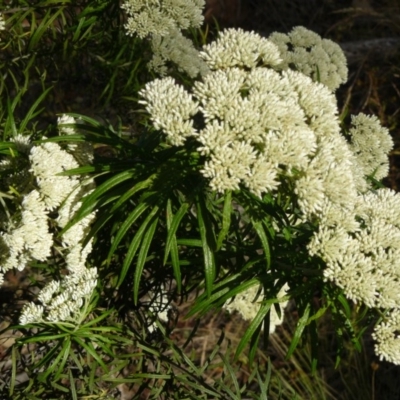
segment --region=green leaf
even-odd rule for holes
[[[177,289],[179,294],[181,291],[181,275],[179,257],[179,251],[177,243],[176,235],[176,231],[178,228],[181,220],[187,211],[189,207],[188,203],[183,203],[177,214],[174,217],[172,213],[171,201],[168,199],[166,212],[167,220],[167,226],[168,230],[167,239],[163,264],[165,265],[168,257],[168,254],[171,253],[171,260],[175,278],[177,283]]]
[[[125,257],[117,285],[119,287],[125,278],[134,257],[145,233],[148,225],[153,218],[159,210],[159,206],[155,206],[149,214],[138,230],[130,244]]]
[[[307,324],[307,325],[314,321],[318,319],[326,312],[329,307],[327,306],[323,306],[325,307],[322,307],[314,314],[308,319]]]
[[[318,350],[319,341],[318,334],[317,325],[315,320],[314,320],[310,322],[309,327],[310,340],[311,350],[311,362],[312,374],[315,374],[317,368],[318,358]]]
[[[261,241],[264,252],[264,254],[266,261],[267,266],[267,270],[269,270],[271,265],[271,254],[267,235],[266,235],[262,222],[252,220],[252,224],[258,235]]]
[[[134,176],[135,172],[130,170],[127,170],[115,175],[100,185],[89,195],[83,199],[81,208],[80,208],[75,216],[64,228],[61,233],[62,234],[66,231],[72,226],[91,213],[95,208],[98,202],[98,198],[118,185],[126,180],[130,179]]]
[[[142,202],[133,210],[125,220],[119,229],[117,234],[113,240],[107,258],[107,264],[109,265],[111,261],[112,256],[117,248],[119,244],[126,234],[131,227],[135,222],[143,213],[149,206],[149,204]]]
[[[107,367],[98,355],[91,342],[86,343],[78,337],[74,337],[74,341],[80,346],[86,350],[88,354],[92,356],[102,368],[105,372],[109,372]]]
[[[113,218],[117,210],[120,208],[129,200],[139,191],[144,189],[150,185],[152,181],[152,177],[144,181],[140,182],[129,189],[121,196],[119,196],[118,201],[115,202],[110,210],[108,210],[100,215],[100,217],[97,217],[95,222],[92,226],[88,235],[86,236],[82,245],[84,247],[89,242],[91,238],[95,236],[98,231],[112,218]]]
[[[261,306],[256,316],[244,334],[239,344],[235,353],[235,359],[236,361],[250,340],[259,328],[266,315],[267,315],[270,309],[272,304],[267,302],[267,303]]]
[[[304,330],[308,322],[310,310],[310,304],[308,303],[301,317],[298,322],[295,333],[294,334],[285,359],[289,359],[295,350],[300,340]]]
[[[177,244],[182,246],[195,247],[202,247],[202,241],[198,239],[177,239]]]
[[[170,250],[171,250],[172,241],[174,238],[176,243],[176,232],[182,219],[187,212],[189,208],[189,203],[183,203],[178,211],[172,219],[172,211],[170,202],[168,202],[167,207],[167,223],[168,231],[166,244],[165,251],[164,260],[163,262],[165,266]]]
[[[202,245],[204,262],[205,278],[206,290],[207,296],[211,295],[213,283],[216,275],[216,267],[213,253],[210,241],[210,237],[212,234],[210,224],[208,223],[207,210],[203,200],[201,197],[197,197],[196,202],[197,216]]]
[[[35,101],[33,105],[31,107],[21,123],[19,129],[20,132],[24,132],[28,123],[31,119],[35,117],[34,113],[37,108],[47,95],[49,91],[50,91],[54,88],[50,87],[40,94],[40,95]]]
[[[343,307],[343,309],[348,320],[349,319],[350,321],[351,317],[351,308],[346,298],[343,294],[339,294],[337,297],[337,298]]]
[[[78,400],[77,391],[76,393],[75,379],[72,373],[72,369],[69,368],[68,371],[70,384],[70,388],[72,399],[73,400]]]
[[[231,221],[232,205],[232,192],[228,190],[225,194],[223,212],[222,224],[222,228],[218,236],[217,240],[216,251],[219,251],[221,248],[224,240],[229,231]]]
[[[29,42],[28,49],[30,51],[34,50],[41,38],[47,30],[47,29],[51,29],[51,27],[55,19],[56,19],[60,16],[59,15],[63,13],[65,7],[60,7],[51,17],[51,13],[53,10],[53,8],[49,9],[46,14],[41,20],[41,21],[40,25],[36,27],[32,34]]]
[[[157,226],[159,218],[155,217],[151,223],[146,233],[143,238],[136,265],[134,279],[134,285],[133,289],[134,293],[134,304],[137,305],[139,291],[140,281],[143,269],[146,261],[147,255],[153,239]],[[158,206],[154,208],[158,210]]]
[[[196,302],[187,315],[189,317],[197,313],[204,314],[212,308],[222,306],[224,303],[238,294],[248,289],[256,284],[260,283],[256,277],[239,285],[235,285],[231,290],[230,288],[232,285],[230,278],[224,282],[225,287],[219,284],[213,286],[214,293],[210,296],[206,294],[199,297]],[[237,277],[241,276],[238,273],[236,276]],[[220,288],[221,290],[215,291]]]

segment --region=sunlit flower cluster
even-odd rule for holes
[[[381,189],[376,192],[369,192],[359,198],[354,210],[347,215],[347,219],[353,221],[353,227],[342,224],[339,219],[335,225],[331,217],[330,226],[321,221],[318,233],[316,233],[309,245],[310,255],[318,254],[323,258],[327,266],[324,272],[325,278],[334,282],[343,289],[347,297],[357,302],[361,302],[370,307],[383,308],[395,308],[400,306],[400,293],[398,289],[400,282],[400,195],[388,189]]]
[[[376,329],[375,338],[377,340],[376,351],[380,357],[396,363],[400,363],[400,342],[396,334],[396,327],[400,306],[400,194],[388,189],[380,189],[359,196],[352,211],[332,213],[330,209],[328,217],[323,215],[318,231],[312,239],[308,247],[311,255],[318,255],[327,263],[324,272],[325,279],[333,282],[342,289],[347,297],[357,303],[363,303],[371,308],[392,309],[392,311]]]
[[[202,11],[205,3],[204,0],[127,0],[121,7],[126,11],[128,18],[125,27],[129,35],[136,35],[143,38],[152,34],[162,36],[167,36],[172,29],[187,29],[190,27],[198,28],[202,23],[203,19]]]
[[[203,48],[201,55],[212,71],[195,83],[191,94],[169,78],[150,82],[141,93],[146,109],[151,115],[155,128],[164,130],[171,145],[181,145],[192,135],[199,144],[198,151],[207,158],[201,173],[209,180],[211,189],[220,192],[239,189],[242,184],[259,197],[278,188],[283,178],[294,179],[295,189],[299,203],[305,215],[310,216],[320,211],[327,199],[343,206],[356,197],[358,182],[353,175],[353,155],[346,141],[340,132],[336,99],[328,88],[299,72],[288,70],[276,71],[281,62],[279,50],[272,42],[253,33],[230,29],[222,33],[219,39]],[[202,115],[205,123],[203,128],[196,129],[193,118],[198,112]]]
[[[40,194],[36,189],[24,196],[21,207],[21,216],[19,222],[10,221],[7,232],[2,232],[0,238],[3,250],[1,257],[0,273],[3,273],[14,268],[21,271],[33,259],[43,261],[50,255],[52,242],[52,236],[49,231],[48,220],[48,211],[41,198]]]
[[[212,70],[223,69],[233,67],[238,67],[253,68],[257,66],[277,66],[281,64],[282,60],[278,47],[270,41],[263,38],[259,35],[253,32],[247,32],[240,29],[228,29],[220,33],[217,40],[203,47],[201,55],[204,60]]]
[[[281,67],[286,69],[293,66],[298,71],[310,77],[315,81],[320,82],[327,86],[332,91],[336,90],[339,86],[347,81],[348,72],[346,59],[340,46],[328,39],[322,39],[318,34],[300,26],[294,28],[290,33],[286,34],[275,32],[269,36],[269,39],[278,46],[283,62]]]
[[[46,206],[50,210],[52,210],[60,205],[69,194],[79,183],[79,179],[75,176],[58,176],[57,174],[64,172],[71,169],[77,168],[79,165],[73,156],[65,151],[57,143],[43,143],[38,146],[35,146],[31,149],[29,157],[31,165],[31,171],[35,177],[40,190],[41,195]]]
[[[17,135],[12,141],[19,153],[25,153],[26,157],[9,157],[2,160],[1,167],[5,172],[11,170],[4,182],[15,189],[21,188],[21,199],[20,210],[2,226],[3,230],[0,234],[1,260],[0,269],[0,281],[3,282],[5,272],[13,268],[22,270],[34,260],[47,261],[55,244],[52,227],[56,223],[59,228],[64,228],[73,217],[81,204],[82,198],[94,189],[94,180],[58,175],[58,174],[79,166],[74,156],[63,149],[58,144],[49,142],[33,145],[27,137]],[[84,302],[89,299],[96,284],[97,272],[95,268],[88,270],[86,266],[86,259],[91,250],[91,243],[82,249],[82,242],[88,232],[89,226],[95,216],[91,213],[61,235],[61,247],[57,244],[57,250],[63,254],[69,274],[58,281],[50,282],[38,296],[43,305],[31,303],[24,307],[20,322],[25,323],[48,321],[52,322],[79,319],[79,311]],[[15,166],[15,160],[25,160],[23,171],[14,172],[10,167]],[[70,144],[70,151],[76,153],[79,145]],[[25,186],[20,186],[21,176],[24,176]],[[91,159],[92,149],[86,157],[86,162]],[[64,119],[63,123],[73,123],[74,121]],[[53,214],[58,211],[58,217],[54,220]],[[63,131],[71,135],[74,131]]]
[[[368,116],[362,113],[356,116],[352,116],[352,127],[349,131],[351,138],[351,143],[350,147],[356,158],[357,164],[357,168],[361,169],[364,176],[374,176],[375,179],[380,180],[387,176],[389,169],[389,161],[387,156],[393,147],[393,141],[387,129],[381,126],[380,122],[376,116]]]
[[[236,295],[233,299],[226,302],[222,307],[230,313],[238,312],[245,320],[250,321],[254,320],[260,308],[260,304],[264,299],[264,291],[261,285],[254,285]],[[279,316],[274,305],[271,305],[269,319],[270,317],[269,328],[269,333],[275,332],[276,327],[282,324],[284,317],[284,311],[289,301],[281,301],[279,304],[281,311]],[[288,285],[285,285],[279,292],[276,299],[278,300],[285,296],[288,289]]]
[[[70,322],[78,324],[82,315],[82,307],[87,304],[97,284],[97,268],[86,269],[80,274],[71,274],[65,277],[61,282],[57,281],[53,281],[44,287],[39,294],[38,299],[41,303],[40,305],[33,303],[29,303],[24,306],[20,316],[20,324],[48,322],[56,323],[59,322]]]
[[[400,309],[395,309],[380,323],[374,329],[373,337],[376,342],[375,347],[375,353],[379,356],[380,360],[384,360],[400,365],[400,313]]]
[[[326,264],[323,277],[341,288],[349,299],[377,308],[400,308],[400,295],[398,289],[400,274],[400,251],[399,196],[388,190],[370,191],[369,176],[380,179],[386,175],[388,168],[388,154],[393,146],[392,139],[376,118],[362,114],[352,117],[352,126],[348,132],[342,130],[338,117],[337,100],[332,92],[347,78],[346,62],[339,47],[302,28],[296,28],[288,35],[272,35],[271,40],[238,30],[227,30],[214,42],[204,47],[201,55],[211,71],[195,83],[189,92],[169,78],[153,81],[142,90],[143,103],[150,114],[155,128],[164,131],[171,146],[183,146],[187,140],[198,144],[197,150],[205,159],[200,171],[213,191],[221,192],[246,188],[260,198],[266,193],[277,193],[284,182],[293,188],[293,195],[303,215],[303,221],[311,221],[320,225],[308,245],[309,255],[320,257]],[[253,301],[258,289],[253,289],[254,293],[238,295],[228,307],[239,309],[245,319],[252,319],[259,308]]]
[[[156,129],[161,129],[167,134],[167,138],[170,143],[175,146],[179,146],[183,144],[186,138],[192,136],[196,132],[193,126],[193,120],[190,119],[197,111],[197,103],[193,101],[193,97],[180,86],[176,85],[173,79],[168,77],[161,80],[155,80],[147,84],[145,90],[140,92],[145,99],[139,102],[146,105],[147,110],[153,117],[153,124]]]

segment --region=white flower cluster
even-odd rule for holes
[[[130,35],[136,35],[143,39],[152,34],[162,36],[168,35],[171,30],[176,29],[182,30],[191,27],[197,28],[202,24],[203,20],[202,11],[205,4],[204,0],[127,0],[121,7],[125,10],[128,15],[128,19],[125,27]]]
[[[268,40],[253,33],[230,29],[222,33],[220,38],[203,49],[201,55],[212,71],[195,84],[191,95],[169,77],[149,83],[141,93],[146,109],[151,115],[155,128],[164,130],[171,145],[182,145],[188,137],[194,136],[200,144],[198,151],[207,158],[202,173],[210,182],[210,186],[214,191],[236,190],[242,184],[258,196],[276,189],[282,177],[293,177],[295,170],[299,171],[295,183],[300,205],[307,216],[319,211],[327,198],[341,206],[346,204],[349,197],[355,198],[358,181],[353,178],[353,155],[345,139],[340,133],[336,99],[329,89],[299,72],[289,70],[281,72],[276,71],[281,61],[278,48]],[[195,129],[192,117],[200,112],[206,125],[200,130]]]
[[[374,176],[375,179],[380,180],[387,176],[389,170],[388,153],[393,149],[393,142],[386,128],[382,127],[376,116],[368,116],[362,113],[356,116],[352,116],[352,127],[349,132],[351,136],[351,143],[350,148],[355,155],[357,163],[356,167],[360,169],[365,176]]]
[[[357,302],[362,302],[370,307],[381,308],[400,308],[400,293],[398,289],[400,282],[400,195],[388,189],[381,189],[375,192],[370,192],[359,197],[354,210],[347,213],[347,226],[338,218],[335,224],[334,218],[330,217],[330,224],[325,220],[321,221],[320,228],[309,244],[310,255],[320,255],[327,264],[324,274],[325,278],[334,282],[343,289],[347,297]]]
[[[31,303],[25,305],[21,313],[19,322],[23,325],[31,323],[35,323],[48,322],[52,323],[63,322],[71,322],[75,324],[79,324],[82,312],[81,309],[90,298],[97,284],[97,268],[84,269],[81,274],[71,274],[67,276],[60,282],[56,281],[52,281],[42,289],[38,297],[42,305]]]
[[[347,62],[343,52],[340,46],[328,39],[322,39],[318,34],[300,26],[294,28],[290,33],[284,34],[275,32],[269,36],[269,40],[276,44],[279,48],[283,61],[282,68],[288,68],[294,65],[295,69],[310,77],[315,81],[321,82],[328,87],[331,91],[335,91],[341,84],[346,82],[348,73]]]
[[[58,144],[49,142],[50,143],[43,143],[38,146],[32,147],[29,157],[31,165],[31,171],[36,178],[44,203],[49,210],[52,210],[59,206],[66,199],[69,194],[79,183],[79,179],[75,176],[57,176],[57,174],[79,167],[78,163],[73,156],[61,148]]]
[[[397,333],[400,308],[400,195],[388,189],[380,189],[375,192],[371,191],[363,195],[359,195],[353,210],[331,212],[332,208],[327,210],[327,214],[322,216],[318,232],[313,237],[308,247],[311,255],[318,255],[327,263],[324,272],[325,279],[333,282],[342,289],[347,297],[355,302],[361,302],[372,308],[385,309],[391,310],[380,325],[376,326],[374,337],[377,342],[375,350],[380,357],[400,365],[400,340]]]
[[[165,132],[170,143],[175,146],[179,146],[183,144],[186,138],[195,134],[193,122],[190,118],[197,112],[197,103],[193,101],[193,97],[180,86],[176,85],[173,79],[168,77],[161,80],[156,80],[147,84],[145,89],[139,93],[146,99],[139,102],[145,104],[148,112],[152,115],[155,129],[161,129]]]
[[[400,366],[400,310],[396,309],[389,314],[385,320],[376,326],[374,332],[372,336],[376,342],[375,347],[375,351],[379,356],[381,360],[385,360],[393,363]]]
[[[33,190],[25,196],[22,202],[21,220],[15,225],[10,221],[7,232],[2,232],[0,238],[3,250],[1,258],[0,271],[0,276],[9,270],[15,268],[22,271],[30,260],[35,259],[43,262],[50,255],[52,242],[52,236],[49,231],[48,222],[48,211],[41,198],[40,194],[37,190]]]
[[[230,313],[238,312],[245,320],[250,321],[254,320],[260,308],[260,303],[264,298],[264,291],[261,285],[254,285],[249,288],[241,292],[234,297],[233,300],[227,302],[222,306]],[[277,325],[278,326],[282,324],[284,317],[284,311],[289,301],[283,301],[279,303],[281,311],[281,315],[279,316],[275,309],[274,305],[271,305],[270,312],[270,318],[269,333],[274,333]],[[284,285],[279,292],[277,296],[278,300],[286,295],[288,289],[288,285]]]
[[[164,131],[170,144],[180,147],[191,137],[199,143],[197,150],[205,159],[201,173],[208,179],[212,190],[220,192],[246,187],[257,196],[278,191],[283,182],[290,182],[304,220],[319,224],[319,228],[310,242],[308,249],[311,255],[320,257],[326,262],[325,279],[338,285],[350,299],[378,308],[400,308],[400,295],[397,290],[400,276],[400,228],[399,221],[400,197],[389,190],[370,191],[369,175],[379,179],[386,174],[388,166],[388,153],[393,145],[392,139],[376,118],[361,114],[352,118],[352,127],[348,133],[342,131],[338,117],[337,100],[332,92],[346,77],[345,63],[338,48],[306,30],[298,28],[288,36],[296,57],[304,56],[303,63],[312,69],[306,70],[296,64],[296,71],[288,70],[288,55],[269,40],[238,30],[226,30],[217,41],[203,48],[201,54],[211,71],[194,84],[191,94],[168,77],[149,83],[140,94],[156,128]],[[319,45],[329,57],[321,57],[326,66],[314,60]],[[297,47],[308,49],[312,57],[300,50],[295,51]],[[319,77],[313,76],[312,70],[318,71]],[[248,298],[243,298],[243,304],[248,304]],[[323,83],[313,81],[307,74]]]
[[[4,272],[15,267],[22,271],[31,260],[46,261],[55,245],[53,235],[50,231],[50,212],[58,211],[57,225],[62,229],[72,219],[81,204],[82,197],[92,191],[94,184],[92,180],[83,180],[76,177],[61,176],[57,174],[79,166],[74,157],[63,149],[57,144],[48,142],[34,146],[25,139],[21,141],[18,137],[13,140],[20,151],[28,153],[30,163],[26,169],[30,178],[30,183],[22,194],[22,198],[20,218],[16,221],[12,220],[6,225],[6,229],[0,235],[0,245],[2,249],[2,254],[0,268],[0,283],[4,280]],[[79,311],[84,302],[90,298],[97,281],[97,270],[93,268],[89,270],[85,265],[86,259],[91,250],[91,243],[83,249],[81,244],[94,217],[94,214],[88,216],[61,235],[62,248],[58,250],[63,252],[69,274],[59,282],[51,282],[39,293],[39,299],[44,305],[28,304],[24,307],[20,320],[22,324],[33,322],[79,320]]]
[[[211,69],[215,70],[233,67],[238,67],[253,68],[257,66],[279,66],[282,62],[281,56],[278,47],[270,41],[263,38],[259,35],[253,32],[248,32],[241,29],[228,29],[220,33],[217,40],[203,47],[203,51],[201,52],[201,56]]]
[[[194,78],[198,75],[204,75],[208,72],[208,68],[206,64],[199,56],[199,52],[195,49],[192,41],[185,37],[183,35],[179,29],[172,29],[166,36],[154,35],[151,40],[151,46],[153,55],[152,59],[148,64],[148,68],[162,76],[166,75],[168,71],[167,64],[169,61],[177,65],[179,71],[187,73],[190,77]]]

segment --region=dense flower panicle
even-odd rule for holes
[[[19,318],[19,324],[24,325],[32,323],[38,323],[43,322],[43,314],[44,310],[43,306],[39,305],[37,305],[31,302],[24,305]]]
[[[194,136],[199,143],[198,152],[207,157],[201,173],[210,180],[210,189],[220,192],[239,189],[242,183],[260,198],[266,192],[275,190],[283,178],[294,179],[300,206],[307,217],[320,212],[327,199],[344,207],[351,206],[361,184],[354,177],[354,156],[341,133],[335,96],[327,87],[298,72],[289,70],[279,72],[269,67],[279,65],[279,52],[271,43],[256,34],[233,29],[222,32],[218,40],[203,48],[202,56],[212,70],[193,85],[193,95],[187,92],[170,78],[150,82],[141,93],[147,110],[151,115],[155,128],[164,130],[170,143],[174,145],[182,145],[188,136]],[[206,125],[198,132],[194,127],[193,116],[199,111]]]
[[[354,210],[347,216],[352,223],[343,223],[344,215],[334,223],[332,216],[328,219],[330,225],[324,225],[326,219],[322,219],[319,229],[308,246],[311,255],[318,255],[325,261],[327,266],[324,272],[325,279],[332,281],[344,290],[346,296],[356,302],[362,302],[370,307],[397,308],[400,303],[400,293],[398,289],[400,282],[400,222],[399,218],[400,202],[400,195],[393,192],[388,189],[381,189],[376,192],[371,192],[359,197]]]
[[[332,135],[336,136],[340,135],[340,128],[338,116],[338,110],[336,97],[323,85],[317,82],[313,82],[309,77],[295,71],[287,70],[282,73],[284,78],[287,79],[287,85],[293,91],[297,93],[299,98],[298,102],[303,111],[308,122],[308,126],[321,138]]]
[[[264,298],[264,292],[261,285],[254,285],[249,288],[237,294],[232,300],[228,300],[223,306],[229,313],[238,312],[245,320],[250,321],[254,320],[260,308],[260,304]],[[289,302],[287,301],[279,302],[281,310],[281,316],[279,317],[273,304],[271,307],[270,312],[270,322],[269,333],[275,332],[276,326],[281,325],[284,317],[284,310]],[[286,284],[279,292],[277,298],[278,300],[286,295],[288,288]]]
[[[278,66],[282,61],[278,47],[270,41],[253,32],[246,32],[241,29],[228,29],[220,33],[217,40],[203,47],[203,49],[200,55],[212,70],[236,67],[254,68],[258,66]]]
[[[227,146],[219,149],[221,151],[215,153],[210,161],[206,161],[204,167],[201,171],[206,178],[210,178],[210,187],[217,192],[222,192],[225,190],[237,190],[241,181],[247,178],[251,172],[250,167],[256,159],[256,153],[252,146],[244,142],[235,141],[231,146]]]
[[[315,81],[320,82],[326,86],[332,91],[335,91],[341,84],[346,82],[348,73],[346,58],[340,46],[328,39],[322,39],[318,34],[300,26],[294,28],[290,33],[284,34],[275,32],[270,35],[268,39],[278,46],[283,61],[279,68],[287,69],[293,66],[297,70],[310,77]]]
[[[60,281],[52,281],[45,286],[38,295],[38,300],[43,304],[39,305],[32,303],[25,304],[20,317],[20,324],[48,322],[67,322],[78,323],[81,318],[81,309],[83,305],[89,301],[94,290],[97,284],[97,268],[84,268],[80,274],[71,274],[65,277]]]
[[[296,182],[295,191],[298,197],[299,204],[305,215],[310,219],[313,214],[320,216],[324,205],[328,202],[346,209],[353,208],[357,198],[357,185],[353,175],[352,164],[352,154],[348,147],[344,138],[338,135],[325,138],[320,141],[316,155],[310,161],[307,167],[303,169],[304,173]]]
[[[382,126],[376,116],[368,116],[362,113],[352,117],[352,127],[349,131],[351,138],[351,142],[350,147],[354,154],[357,162],[357,167],[360,168],[365,176],[373,175],[375,179],[380,180],[387,176],[389,169],[388,153],[393,149],[393,141],[387,129]]]
[[[245,180],[245,186],[253,193],[257,196],[261,198],[264,193],[268,192],[272,192],[277,189],[280,183],[278,179],[278,170],[277,165],[272,163],[265,157],[260,156],[252,165],[249,174],[248,179]]]
[[[82,202],[82,198],[94,189],[94,179],[81,180],[81,178],[61,176],[56,174],[79,166],[73,156],[54,143],[45,143],[35,146],[30,143],[29,138],[18,135],[11,140],[16,143],[17,151],[28,154],[30,165],[24,166],[29,175],[29,182],[24,189],[27,193],[22,193],[22,197],[20,218],[14,218],[0,226],[4,232],[0,232],[0,284],[4,279],[4,273],[12,267],[21,270],[34,260],[45,261],[51,254],[51,249],[54,245],[53,234],[49,232],[50,211],[58,211],[57,225],[62,228],[73,218]],[[50,282],[39,294],[38,299],[42,305],[30,303],[25,306],[20,317],[20,324],[46,322],[79,321],[82,306],[90,297],[97,281],[97,269],[88,270],[85,265],[87,257],[92,248],[90,243],[82,249],[82,243],[96,214],[92,213],[74,225],[61,236],[63,248],[57,248],[63,253],[69,274],[60,281]],[[75,132],[68,127],[62,127],[62,123],[70,123],[75,122],[69,117],[64,116],[59,120],[61,133],[70,134]],[[0,167],[4,169],[11,180],[15,179],[13,174],[8,173],[7,168],[13,166],[12,159],[4,159]],[[32,190],[35,179],[37,188]],[[23,159],[21,156],[14,159]]]
[[[179,146],[183,144],[187,137],[195,135],[196,131],[190,118],[198,112],[198,106],[192,96],[188,93],[180,86],[176,85],[172,78],[166,78],[151,81],[139,94],[145,99],[139,102],[146,106],[146,110],[150,113],[155,129],[161,129],[167,134],[167,138],[170,143],[175,146]]]
[[[19,270],[23,270],[28,262],[34,259],[44,261],[50,254],[52,242],[52,236],[49,231],[48,220],[48,213],[38,191],[34,190],[25,196],[22,205],[21,221],[14,227],[10,226],[9,230],[1,234],[3,247],[8,248],[8,252],[2,255],[2,261],[0,267],[0,272],[5,272],[10,269],[15,268]]]
[[[56,176],[56,174],[80,167],[74,157],[62,149],[58,144],[48,142],[32,148],[29,157],[31,164],[31,171],[35,176],[44,202],[49,210],[56,208],[64,201],[69,194],[79,183],[79,179],[75,176]]]
[[[202,13],[205,4],[204,0],[128,0],[120,7],[125,10],[128,15],[127,23],[125,26],[129,35],[136,35],[143,38],[152,34],[162,36],[167,36],[172,29],[187,29],[191,27],[195,28],[200,27],[204,19]]]
[[[151,40],[151,45],[153,56],[151,60],[148,64],[148,68],[154,71],[163,77],[168,73],[167,63],[172,62],[177,66],[179,71],[187,73],[192,79],[199,75],[203,75],[207,74],[209,70],[205,62],[199,57],[199,53],[195,48],[192,41],[182,35],[181,31],[177,29],[172,29],[167,36],[154,35]]]
[[[375,352],[379,357],[381,361],[384,360],[400,366],[400,334],[399,336],[400,328],[400,309],[395,309],[384,319],[384,321],[375,326],[373,337],[376,342],[375,347]]]
[[[74,188],[58,210],[58,214],[57,223],[59,227],[64,228],[67,224],[75,215],[81,206],[83,198],[91,193],[95,187],[93,179],[90,178],[81,182],[79,187]],[[91,223],[96,215],[94,211],[76,223],[66,231],[63,234],[61,239],[65,247],[73,247],[79,244],[84,238],[88,232]]]

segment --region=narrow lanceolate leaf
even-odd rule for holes
[[[305,327],[307,325],[309,318],[310,309],[310,305],[308,303],[307,305],[302,316],[299,320],[289,348],[286,357],[287,360],[292,355],[296,348],[300,340]]]
[[[236,361],[240,355],[255,333],[260,326],[260,325],[269,311],[271,307],[272,303],[267,303],[261,306],[256,316],[246,331],[241,340],[237,348],[235,355]]]
[[[150,205],[146,203],[140,203],[129,215],[125,220],[119,229],[118,232],[113,241],[107,257],[108,264],[110,263],[112,256],[117,248],[122,239],[124,238],[128,231],[135,222],[140,216]]]
[[[146,229],[148,225],[152,220],[159,210],[159,206],[155,206],[149,214],[136,233],[132,241],[131,242],[124,260],[121,271],[119,279],[117,286],[120,286],[125,278],[133,259],[134,258],[142,240],[145,233],[146,233]]]
[[[159,218],[155,217],[151,223],[148,229],[143,238],[137,260],[134,277],[134,288],[133,286],[134,302],[136,306],[138,299],[140,281],[143,269],[147,258],[148,252],[152,242],[158,223]]]
[[[216,251],[220,250],[222,246],[222,244],[227,234],[228,234],[231,221],[232,205],[232,192],[228,191],[225,195],[223,211],[222,222],[222,227],[220,232],[218,236],[217,242]]]
[[[173,216],[170,202],[168,202],[167,207],[167,222],[168,232],[165,250],[164,260],[163,262],[165,266],[169,253],[171,249],[172,242],[174,239],[176,243],[176,232],[183,217],[187,212],[189,208],[189,204],[187,203],[182,204],[180,208],[175,216]]]
[[[267,270],[269,270],[271,265],[271,254],[267,235],[266,235],[262,222],[258,221],[252,221],[253,226],[257,233],[261,241],[262,246],[263,248],[267,266]]]
[[[210,238],[213,234],[211,226],[208,223],[207,214],[207,210],[204,203],[201,198],[197,198],[196,201],[197,216],[198,220],[200,234],[202,245],[204,261],[205,275],[206,290],[207,296],[210,296],[212,292],[212,288],[216,273],[216,269],[214,257],[210,242]]]
[[[78,211],[74,219],[67,224],[61,233],[65,232],[72,226],[79,221],[91,213],[95,208],[98,202],[98,198],[118,185],[126,180],[130,179],[134,176],[135,172],[129,170],[118,174],[112,177],[102,184],[97,187],[91,194],[84,198],[81,208]]]
[[[83,247],[89,242],[91,238],[95,236],[100,229],[114,216],[116,211],[122,207],[128,201],[138,192],[144,189],[150,185],[152,181],[152,177],[136,184],[125,192],[122,196],[119,196],[118,200],[113,204],[111,209],[105,213],[101,213],[101,215],[97,217],[95,223],[93,224],[89,233],[84,240]]]
[[[165,265],[167,261],[169,253],[171,253],[171,260],[177,285],[178,292],[182,291],[181,290],[181,276],[179,256],[179,251],[177,243],[176,235],[176,231],[178,228],[181,220],[189,208],[189,203],[183,203],[177,214],[173,216],[171,204],[170,200],[168,200],[166,214],[168,232],[164,258],[163,264]]]

